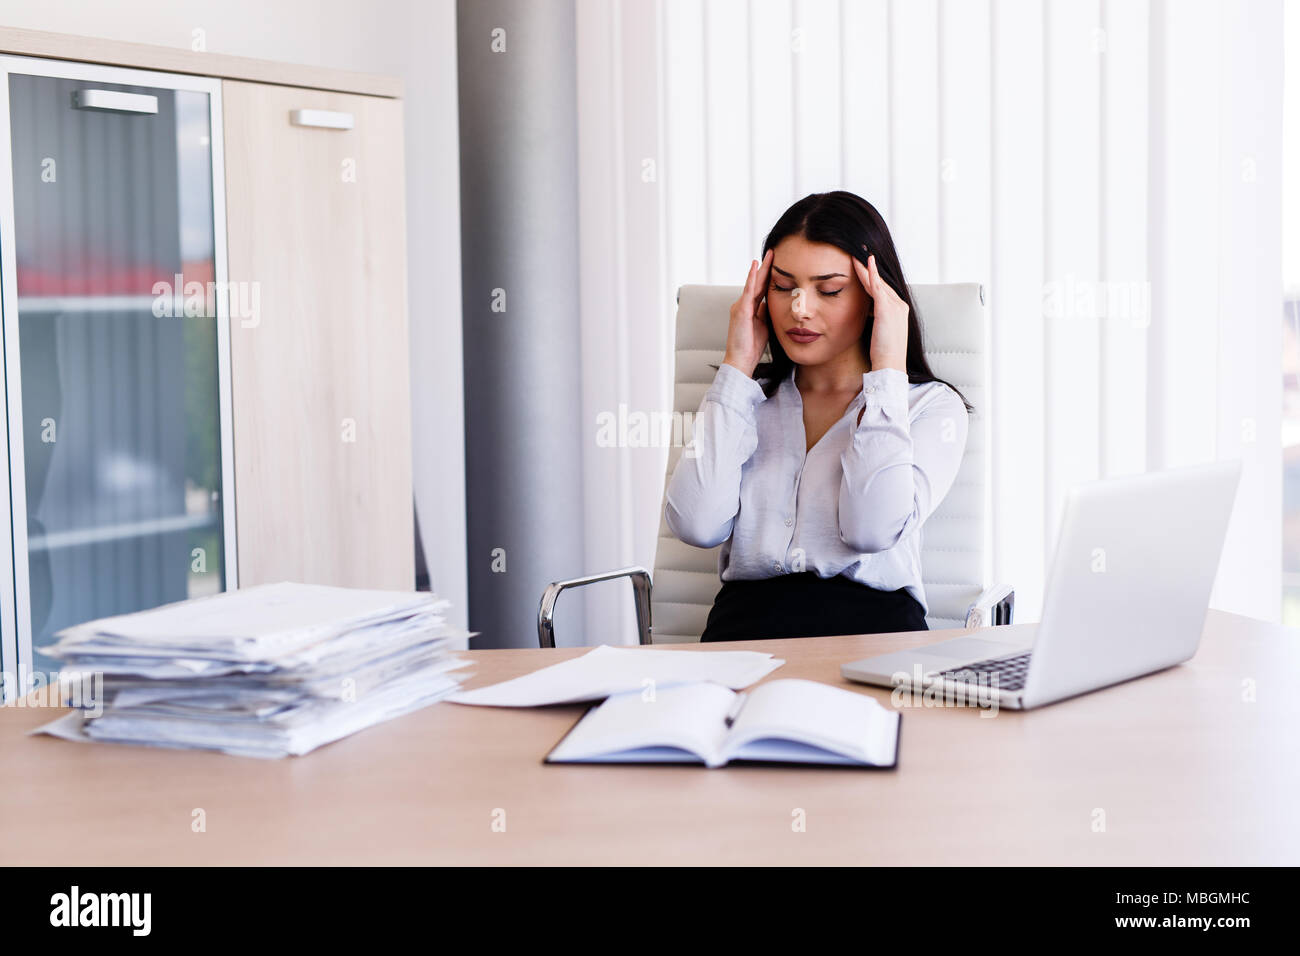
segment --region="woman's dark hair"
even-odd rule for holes
[[[861,197],[847,190],[811,194],[795,203],[782,214],[765,239],[761,259],[787,237],[797,234],[809,241],[836,246],[866,265],[868,255],[874,255],[877,272],[909,307],[906,367],[909,384],[939,382],[949,387],[960,397],[969,413],[974,409],[959,390],[933,373],[923,350],[923,325],[905,279],[895,246],[885,221],[873,205]],[[773,361],[758,364],[752,377],[767,380],[761,386],[769,398],[793,368],[793,362],[781,347],[768,316],[768,344]],[[868,313],[861,340],[864,354],[869,354],[874,307],[869,298]]]

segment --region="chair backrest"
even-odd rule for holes
[[[960,390],[974,406],[965,454],[953,488],[921,529],[923,579],[929,610],[926,620],[931,629],[963,627],[967,610],[991,580],[989,513],[990,477],[988,397],[988,338],[982,286],[978,282],[911,286],[911,293],[922,322],[925,351],[934,373]],[[698,549],[679,541],[667,527],[661,498],[652,597],[654,643],[698,642],[719,587],[718,562],[720,548]],[[685,285],[678,290],[673,410],[692,421],[724,355],[731,304],[740,296],[741,286]],[[692,434],[684,427],[682,445],[670,446],[664,488]]]

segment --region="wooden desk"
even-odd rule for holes
[[[1297,631],[1211,610],[1202,647],[1191,662],[1146,678],[1026,713],[1002,711],[990,719],[971,709],[904,708],[899,764],[895,772],[808,769],[542,765],[541,758],[584,711],[579,705],[533,711],[467,707],[444,702],[299,757],[276,761],[26,736],[25,731],[55,717],[60,711],[0,707],[0,862],[8,864],[698,864],[1294,864],[1300,861],[1300,824],[1297,820],[1300,646]],[[804,676],[890,700],[890,692],[841,681],[841,662],[961,633],[935,632],[709,645],[769,650],[788,661],[768,679]],[[477,671],[467,687],[494,682],[581,653],[576,649],[472,651]],[[206,833],[190,830],[195,807],[206,812]],[[791,829],[796,808],[806,814],[806,832]],[[1255,681],[1256,702],[1242,700],[1245,681]],[[496,810],[505,810],[505,833],[492,830]],[[1105,832],[1093,832],[1098,808],[1105,813]]]

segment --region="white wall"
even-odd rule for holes
[[[453,602],[453,622],[466,627],[465,514],[460,268],[459,186],[455,0],[211,0],[119,0],[110,4],[94,0],[0,0],[0,25],[191,49],[195,29],[201,29],[209,52],[400,76],[404,82],[415,489],[432,586]]]
[[[1017,587],[1017,620],[1036,620],[1066,492],[1072,482],[1225,458],[1244,458],[1245,471],[1211,605],[1269,620],[1280,617],[1281,492],[1280,411],[1282,0],[665,0],[578,0],[583,229],[585,397],[589,428],[603,409],[668,409],[674,290],[683,283],[739,284],[778,213],[808,192],[845,188],[867,197],[889,222],[910,282],[984,281],[989,286],[993,360],[995,578]],[[594,449],[587,476],[590,570],[653,560],[666,449]],[[1119,308],[1090,308],[1080,293],[1096,293]],[[656,164],[652,183],[639,175],[647,157]]]

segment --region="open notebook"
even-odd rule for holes
[[[884,768],[896,767],[901,715],[866,695],[801,678],[766,681],[747,693],[737,693],[715,682],[692,682],[657,688],[656,692],[629,692],[613,695],[590,709],[546,758],[547,763],[702,763],[714,769],[734,761],[813,764]]]

